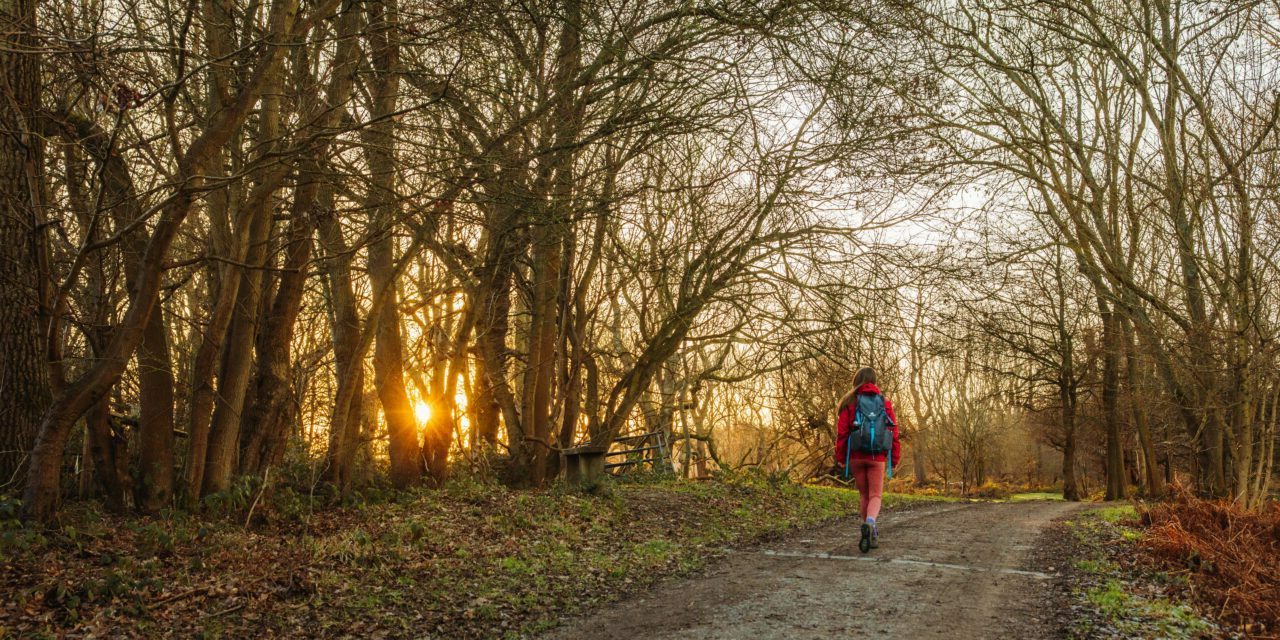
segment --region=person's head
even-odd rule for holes
[[[854,377],[853,384],[854,391],[855,391],[864,384],[868,383],[877,384],[877,376],[875,370],[870,367],[861,367],[856,373]]]
[[[870,367],[861,367],[855,374],[852,387],[846,395],[841,400],[837,407],[837,414],[856,399],[857,391],[861,386],[868,383],[875,384],[877,381],[877,376],[875,370]]]

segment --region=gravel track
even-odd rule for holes
[[[748,549],[735,550],[700,577],[670,582],[586,616],[572,620],[543,636],[546,640],[655,638],[749,640],[880,638],[1011,638],[1028,639],[1057,637],[1052,586],[1054,567],[1035,566],[1032,552],[1044,527],[1080,508],[1078,504],[1055,502],[943,503],[881,514],[881,546],[864,555],[857,550],[858,524],[850,519]]]

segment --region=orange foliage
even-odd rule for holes
[[[1191,592],[1197,600],[1213,607],[1223,620],[1238,624],[1247,633],[1275,637],[1280,628],[1280,504],[1272,503],[1260,511],[1249,511],[1229,503],[1200,500],[1180,490],[1173,500],[1141,508],[1141,522],[1147,529],[1141,545],[1164,570],[1189,575]]]

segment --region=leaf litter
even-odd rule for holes
[[[133,518],[105,514],[88,504],[71,505],[60,529],[46,532],[10,527],[0,541],[0,587],[6,595],[0,609],[0,637],[364,637],[467,638],[522,637],[555,624],[562,616],[610,600],[664,578],[690,573],[727,547],[777,535],[793,527],[816,524],[857,510],[857,494],[848,491],[773,483],[747,477],[708,483],[645,482],[616,484],[599,496],[559,490],[517,491],[474,481],[462,490],[417,490],[380,503],[309,510],[303,515],[267,504],[249,530],[238,517],[214,518],[174,513],[165,518]]]

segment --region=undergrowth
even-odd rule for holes
[[[156,518],[124,518],[106,514],[84,503],[68,505],[60,529],[35,531],[12,518],[17,503],[0,503],[0,586],[11,606],[0,607],[0,637],[110,636],[115,637],[257,637],[287,635],[303,628],[316,635],[477,638],[518,637],[553,625],[558,618],[668,577],[694,571],[727,548],[779,534],[857,512],[857,493],[840,489],[799,486],[762,474],[743,474],[703,483],[677,482],[668,477],[605,482],[589,494],[563,487],[542,491],[517,491],[471,476],[460,476],[441,489],[382,494],[380,501],[342,502],[308,495],[286,487],[261,496],[261,487],[242,487],[207,504],[204,516],[173,511]],[[889,496],[889,506],[922,499]]]
[[[1169,501],[1144,507],[1140,513],[1144,534],[1139,545],[1156,567],[1182,579],[1188,595],[1232,626],[1253,637],[1280,638],[1280,504],[1272,503],[1257,511],[1248,511],[1230,503],[1201,500],[1180,491]]]
[[[1110,505],[1091,509],[1078,518],[1067,523],[1075,543],[1074,583],[1072,608],[1075,612],[1069,632],[1071,637],[1081,639],[1122,637],[1184,639],[1222,637],[1222,630],[1193,607],[1168,594],[1168,587],[1181,579],[1177,576],[1161,571],[1152,571],[1135,563],[1135,547],[1143,535],[1136,529],[1138,513],[1132,505]]]

